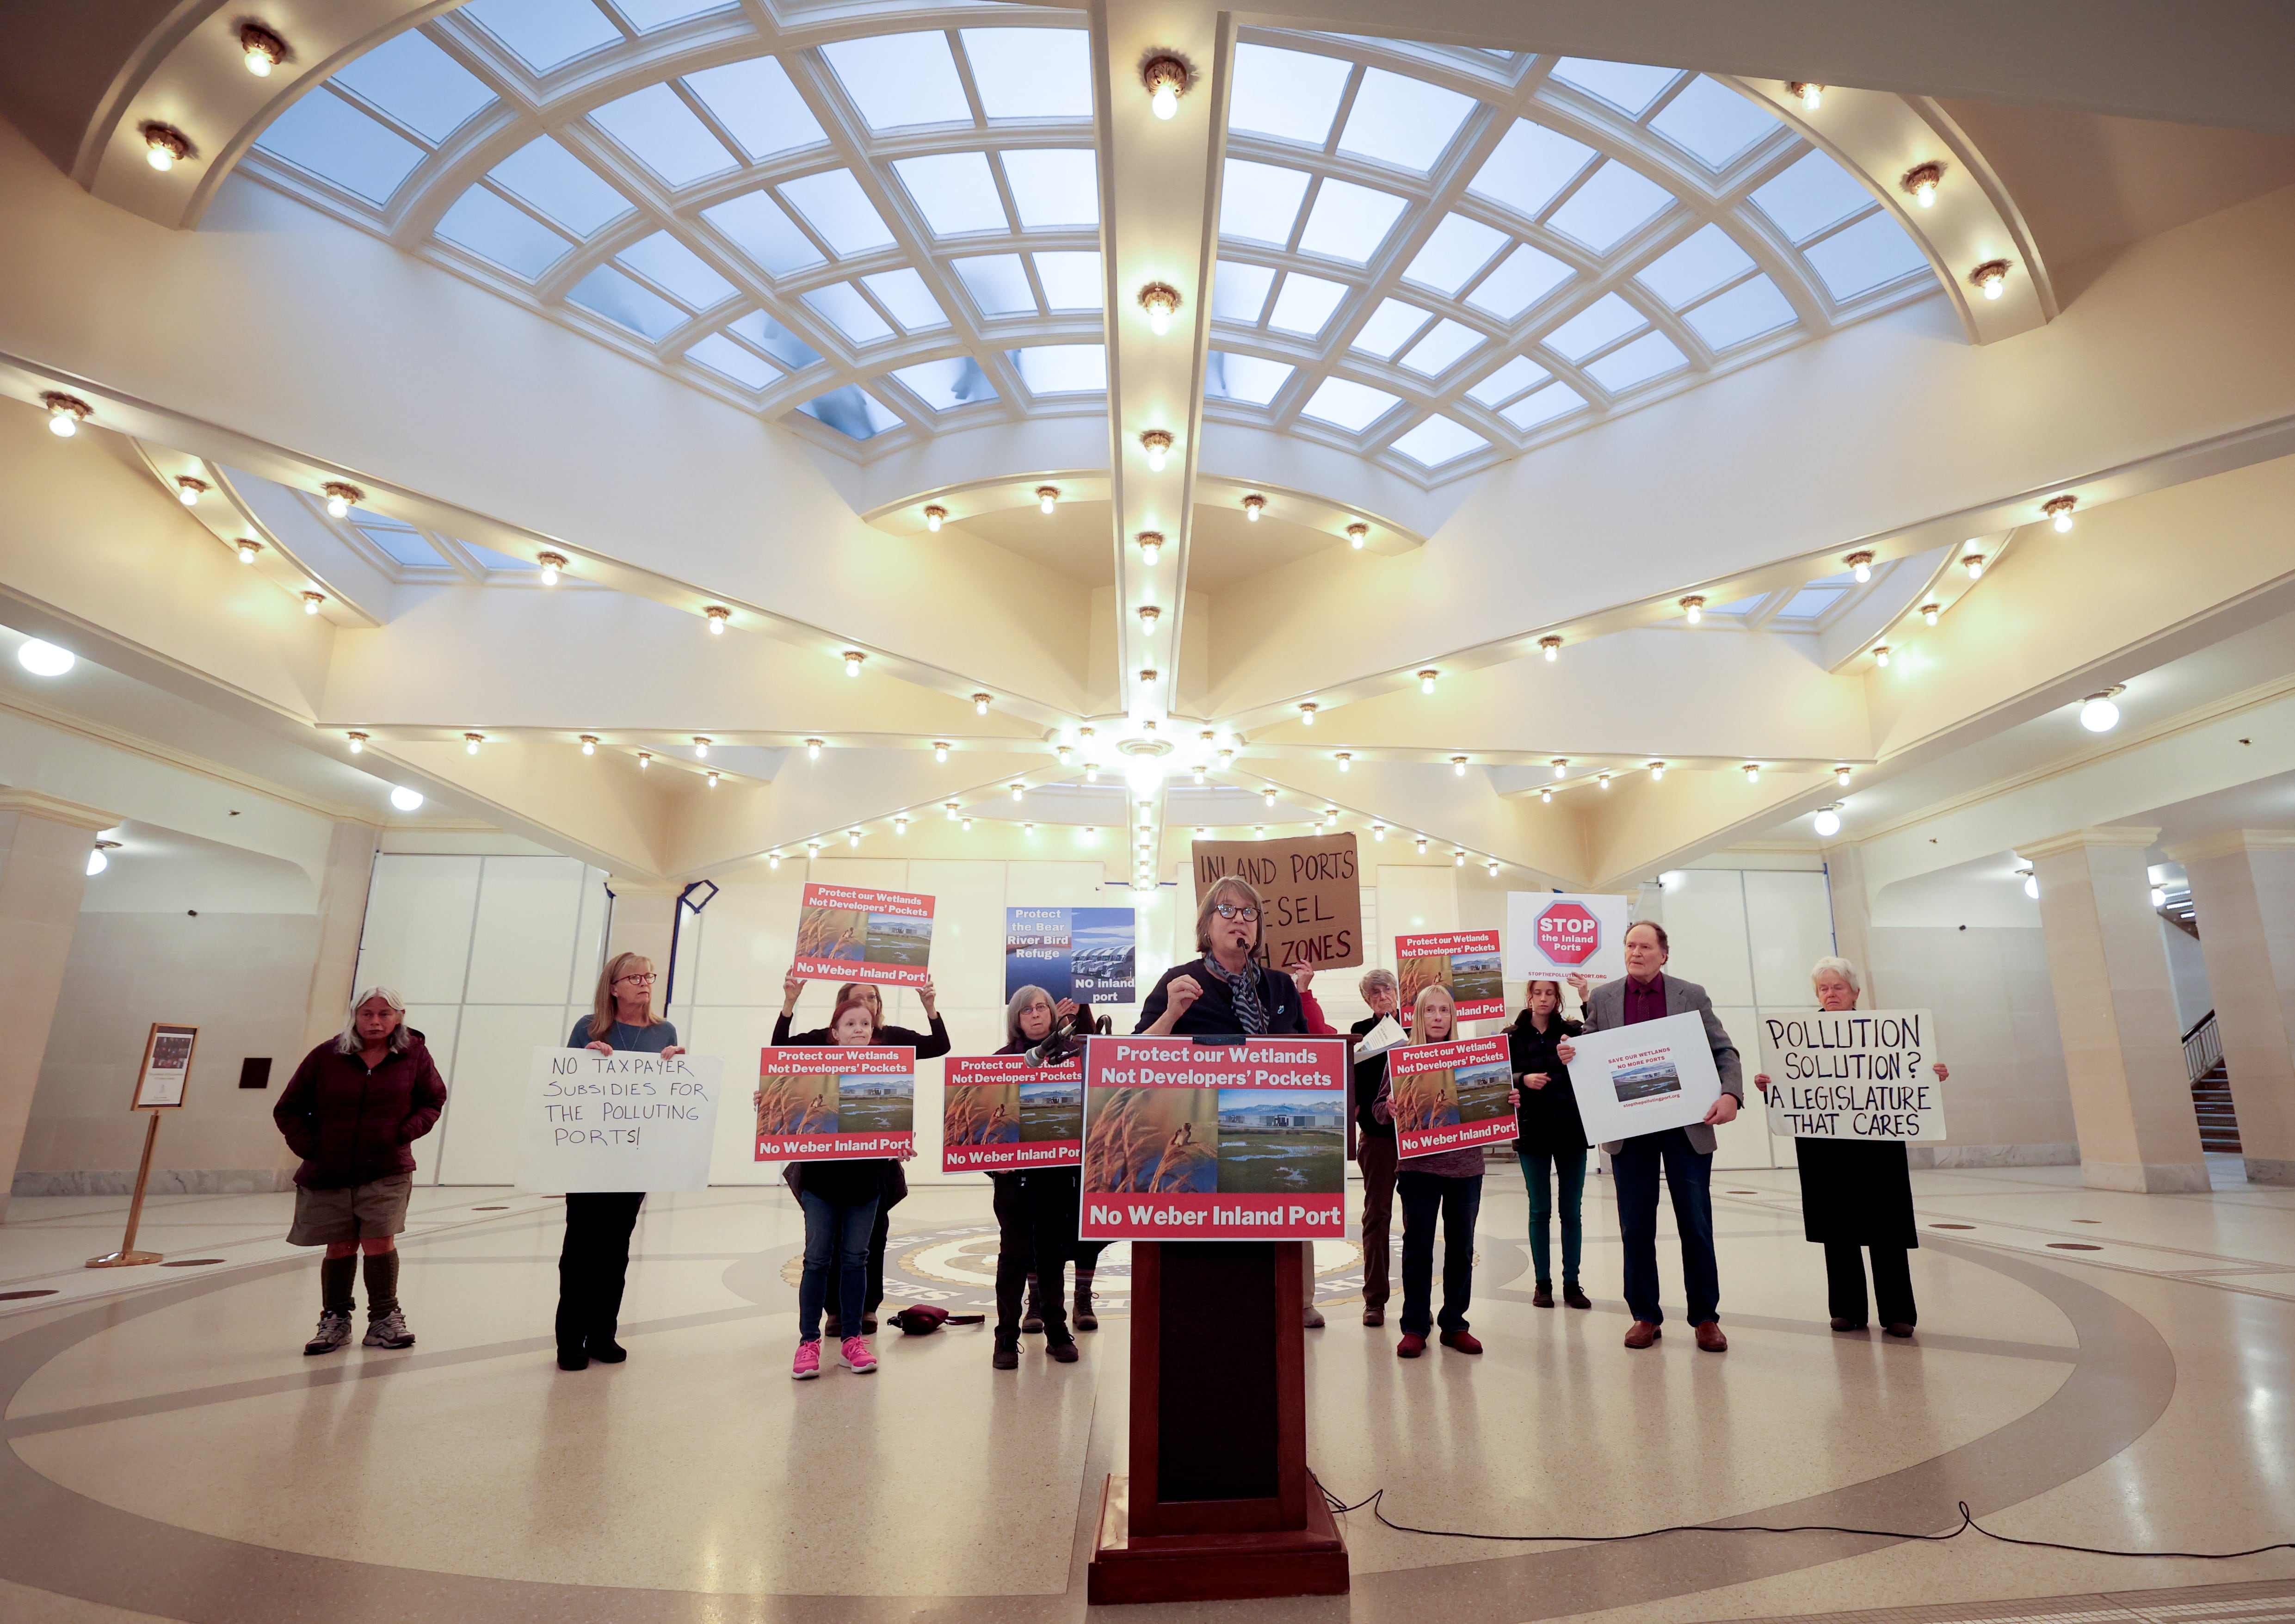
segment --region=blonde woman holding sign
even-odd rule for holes
[[[1888,1336],[1913,1337],[1918,1316],[1909,1275],[1908,1252],[1919,1245],[1911,1200],[1907,1156],[1903,1142],[1799,1137],[1794,1139],[1802,1198],[1805,1239],[1824,1247],[1832,1328],[1835,1332],[1862,1331],[1868,1327],[1864,1251],[1870,1251],[1874,1302]],[[1825,1013],[1855,1010],[1862,990],[1856,967],[1842,958],[1820,958],[1810,972],[1818,1006]],[[1771,1079],[1759,1073],[1753,1081],[1766,1097]],[[1947,1066],[1932,1063],[1929,1069],[1940,1081],[1948,1076]]]
[[[1439,1218],[1443,1230],[1444,1253],[1441,1343],[1462,1353],[1479,1355],[1483,1346],[1471,1334],[1465,1312],[1470,1302],[1475,1227],[1482,1189],[1483,1151],[1474,1148],[1435,1152],[1401,1162],[1395,1187],[1403,1210],[1401,1336],[1397,1348],[1398,1358],[1418,1359],[1436,1322],[1431,1311],[1435,1227]],[[1435,983],[1419,991],[1413,1008],[1411,1044],[1446,1042],[1457,1039],[1455,1005],[1449,990]],[[1373,1110],[1383,1124],[1395,1122],[1391,1073],[1381,1084]]]

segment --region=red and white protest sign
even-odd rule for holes
[[[1508,1142],[1516,1137],[1515,1116],[1507,1097],[1513,1081],[1508,1046],[1503,1034],[1453,1041],[1395,1047],[1387,1051],[1390,1102],[1401,1159]]]
[[[1395,959],[1403,1008],[1413,1009],[1417,994],[1426,984],[1441,984],[1451,992],[1458,1021],[1500,1017],[1505,1012],[1499,933],[1491,930],[1403,935],[1395,938]]]
[[[1079,1059],[1058,1065],[1036,1065],[1017,1055],[951,1058],[946,1063],[943,1136],[943,1171],[1007,1171],[1030,1168],[1073,1167],[1082,1161],[1082,1062]]]
[[[1344,1127],[1349,1108],[1347,1044],[1330,1038],[1257,1038],[1233,1043],[1198,1043],[1184,1038],[1098,1037],[1088,1041],[1085,1075],[1081,1238],[1097,1240],[1292,1239],[1337,1238],[1344,1233]]]
[[[1509,979],[1562,979],[1577,974],[1597,983],[1624,974],[1623,937],[1629,920],[1629,901],[1624,895],[1514,892],[1507,894],[1505,973]]]
[[[765,1048],[761,1052],[755,1155],[756,1162],[855,1159],[894,1156],[913,1147],[915,1049],[910,1047],[830,1045],[822,1047]]]
[[[921,988],[926,981],[933,928],[935,899],[927,895],[812,883],[803,886],[793,973],[801,979],[867,983],[882,987]]]

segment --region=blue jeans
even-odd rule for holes
[[[1564,1282],[1572,1284],[1579,1281],[1582,1247],[1581,1204],[1587,1162],[1586,1147],[1547,1151],[1522,1148],[1517,1153],[1529,1196],[1529,1236],[1537,1283],[1543,1285],[1552,1282],[1549,1246],[1551,1221],[1557,1204],[1548,1178],[1549,1166],[1558,1183]]]
[[[840,1305],[865,1302],[870,1243],[878,1203],[873,1198],[859,1204],[839,1205],[812,1193],[799,1194],[805,1221],[804,1263],[798,1297],[801,1340],[818,1340],[825,1296],[832,1262],[837,1270]],[[861,1326],[858,1315],[844,1324],[845,1335],[860,1335]]]
[[[1662,1164],[1679,1232],[1688,1321],[1694,1326],[1718,1320],[1719,1289],[1710,1195],[1711,1156],[1694,1151],[1681,1128],[1627,1138],[1612,1156],[1623,1247],[1624,1293],[1634,1318],[1654,1324],[1662,1324],[1655,1243],[1659,1174]]]
[[[1482,1188],[1482,1177],[1450,1178],[1405,1169],[1396,1178],[1396,1193],[1403,1210],[1401,1331],[1425,1337],[1435,1321],[1431,1309],[1435,1225],[1440,1215],[1444,1239],[1443,1302],[1439,1322],[1444,1330],[1466,1330],[1469,1324],[1465,1312],[1470,1303],[1475,1226]]]

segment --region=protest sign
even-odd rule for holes
[[[1085,1004],[1129,1004],[1136,1002],[1134,911],[1124,908],[1011,908],[1007,909],[1005,997],[1008,1001],[1025,985],[1041,986],[1056,1003],[1068,998]]]
[[[1459,1041],[1395,1047],[1387,1051],[1390,1103],[1401,1159],[1511,1141],[1516,1135],[1516,1118],[1507,1097],[1512,1083],[1509,1047],[1503,1034]]]
[[[1419,992],[1428,984],[1441,984],[1451,992],[1458,1021],[1499,1017],[1505,1014],[1499,933],[1491,931],[1401,935],[1395,939],[1395,957],[1402,1008],[1413,1008]]]
[[[516,1183],[520,1189],[556,1193],[698,1190],[707,1186],[723,1063],[715,1057],[542,1048],[534,1050],[520,1122]]]
[[[1766,1095],[1768,1129],[1773,1137],[1909,1141],[1942,1140],[1946,1132],[1940,1091],[1931,1072],[1932,1017],[1927,1009],[1805,1013],[1763,1016],[1760,1022],[1761,1071],[1771,1080]]]
[[[1029,1168],[1073,1167],[1082,1161],[1082,1059],[1054,1065],[1033,1065],[1023,1054],[950,1059],[946,1064],[943,1130],[943,1171],[1009,1171]]]
[[[762,1049],[754,1161],[809,1161],[894,1156],[913,1146],[915,1049],[907,1046],[832,1046]]]
[[[1505,975],[1511,979],[1548,978],[1564,980],[1576,973],[1596,983],[1624,974],[1623,937],[1629,922],[1628,899],[1621,894],[1508,892],[1507,902]]]
[[[1349,1109],[1348,1044],[1335,1038],[1256,1038],[1235,1043],[1199,1043],[1187,1039],[1094,1037],[1086,1043],[1081,1238],[1096,1240],[1298,1239],[1343,1236],[1344,1230],[1344,1126]]]
[[[1686,1013],[1572,1038],[1573,1057],[1567,1065],[1589,1141],[1599,1144],[1702,1122],[1720,1093],[1719,1080],[1702,1018],[1696,1013]]]
[[[921,988],[925,983],[933,929],[934,899],[927,895],[810,883],[803,887],[793,973],[798,979],[865,982],[882,987]]]
[[[1342,833],[1266,841],[1194,841],[1191,848],[1197,904],[1217,879],[1237,877],[1252,885],[1264,902],[1257,959],[1275,969],[1342,967],[1363,964],[1360,890],[1355,835]]]

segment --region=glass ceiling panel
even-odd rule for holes
[[[1439,376],[1485,341],[1483,333],[1446,318],[1401,358],[1405,369],[1430,377]]]
[[[1405,278],[1453,297],[1508,241],[1504,233],[1455,212],[1445,216],[1404,273]]]
[[[1550,77],[1599,98],[1631,116],[1639,116],[1679,74],[1678,69],[1590,59],[1564,58],[1555,65]]]
[[[1796,592],[1777,612],[1776,619],[1814,619],[1819,617],[1844,595],[1839,591],[1805,589]]]
[[[705,309],[733,296],[736,288],[681,241],[666,232],[658,232],[626,248],[616,257],[619,265],[634,272],[692,310]]]
[[[1025,118],[1090,119],[1094,110],[1088,32],[1082,29],[1012,28],[965,29],[960,37],[985,116],[992,119]]]
[[[1752,268],[1754,262],[1719,224],[1710,223],[1637,273],[1637,280],[1676,309]]]
[[[765,312],[756,310],[733,322],[728,331],[746,340],[792,371],[800,371],[821,359],[817,352]]]
[[[920,363],[894,371],[892,375],[936,412],[982,401],[993,401],[999,396],[980,364],[968,355]]]
[[[1874,215],[1808,247],[1804,252],[1834,298],[1842,301],[1930,268],[1925,256],[1893,216],[1878,209]]]
[[[543,136],[518,150],[490,172],[493,180],[576,236],[585,238],[632,209],[634,205],[551,137]]]
[[[1596,157],[1592,149],[1556,131],[1526,119],[1517,119],[1470,183],[1469,191],[1512,209],[1531,220]]]
[[[797,209],[837,257],[845,258],[893,246],[894,237],[850,170],[836,169],[783,183],[779,189],[782,197]]]
[[[1645,325],[1645,319],[1639,311],[1613,291],[1546,335],[1545,342],[1553,351],[1573,362],[1591,354],[1617,339]]]
[[[1301,409],[1302,414],[1360,434],[1399,403],[1398,396],[1342,378],[1327,378]]]
[[[1206,396],[1261,406],[1268,405],[1295,370],[1293,365],[1255,356],[1213,350],[1209,353],[1206,377]]]
[[[1570,265],[1525,243],[1515,249],[1465,300],[1473,307],[1507,321],[1514,321],[1573,275]]]
[[[779,278],[826,262],[818,247],[766,192],[760,191],[734,198],[702,211],[702,218],[716,228],[754,264],[771,277]]]
[[[1429,311],[1399,299],[1388,298],[1364,322],[1351,347],[1390,360],[1398,350],[1433,318]]]
[[[971,120],[972,113],[943,33],[926,31],[836,41],[820,47],[837,78],[870,129],[879,132],[935,124]]]
[[[781,372],[745,347],[719,333],[712,333],[687,349],[686,358],[756,391],[764,388],[780,379]]]
[[[1348,291],[1346,285],[1293,272],[1286,276],[1268,319],[1269,328],[1309,337],[1319,333]]]
[[[1437,415],[1429,418],[1393,440],[1392,448],[1425,467],[1438,466],[1470,453],[1488,449],[1490,444],[1483,437],[1446,417]]]
[[[1768,276],[1755,277],[1689,311],[1686,319],[1704,342],[1717,351],[1793,324],[1798,319],[1793,306]]]
[[[1615,394],[1687,365],[1687,358],[1664,333],[1653,331],[1586,365],[1586,372],[1609,392]]]
[[[544,72],[590,51],[622,40],[622,35],[598,8],[584,0],[469,0],[461,14],[478,23],[536,73]]]
[[[1402,197],[1334,179],[1325,179],[1320,187],[1300,240],[1300,249],[1359,265],[1365,264],[1376,253],[1408,203]]]
[[[1670,207],[1675,200],[1670,192],[1624,164],[1613,160],[1605,163],[1548,217],[1548,225],[1597,252],[1606,252],[1635,230]]]
[[[537,279],[571,247],[568,240],[503,199],[482,183],[470,185],[442,218],[437,228],[438,237],[460,246],[530,282]]]
[[[1106,347],[1095,345],[1044,345],[1006,351],[1031,395],[1105,392],[1107,386]]]
[[[361,521],[355,526],[363,536],[399,565],[415,567],[441,567],[446,564],[436,550],[409,526],[384,521]]]
[[[540,567],[532,560],[504,554],[478,543],[462,541],[458,543],[476,562],[487,570],[497,572],[512,571],[532,573]]]
[[[1376,68],[1367,69],[1353,102],[1340,143],[1340,151],[1385,162],[1424,175],[1433,167],[1475,104],[1473,99],[1443,87]]]
[[[1216,264],[1213,294],[1214,317],[1221,319],[1255,325],[1263,309],[1276,273],[1270,267],[1221,258]]]
[[[1032,257],[1049,307],[1054,311],[1095,311],[1102,308],[1104,298],[1099,253],[1094,250],[1036,252]]]
[[[1583,408],[1588,403],[1569,387],[1557,381],[1543,388],[1503,409],[1499,415],[1516,428],[1526,432]]]
[[[614,4],[625,20],[640,31],[646,32],[698,15],[733,8],[733,0],[614,0]]]
[[[568,301],[639,334],[656,343],[686,319],[684,312],[608,265],[592,269],[568,294]]]
[[[1235,86],[1230,98],[1229,128],[1319,147],[1326,142],[1352,68],[1344,59],[1242,42],[1235,52]]]
[[[346,86],[375,107],[435,143],[443,141],[472,115],[496,99],[491,90],[423,34],[412,30],[399,35],[349,63],[335,75],[333,82]]]
[[[1650,121],[1649,127],[1692,155],[1710,170],[1719,171],[1781,126],[1774,116],[1745,96],[1708,78],[1701,77],[1692,82]]]
[[[300,98],[267,128],[255,144],[257,149],[378,205],[386,202],[424,157],[423,149],[405,140],[341,97],[323,87]]]
[[[921,274],[913,267],[905,267],[863,276],[862,282],[905,331],[913,333],[950,326],[949,318],[932,293]]]
[[[686,76],[685,84],[741,143],[751,159],[759,159],[821,143],[827,139],[824,130],[802,100],[781,61],[769,55],[723,65]]]
[[[894,337],[894,329],[853,283],[837,283],[804,292],[802,299],[856,347],[879,341]]]
[[[1829,155],[1813,151],[1752,193],[1752,200],[1791,241],[1798,242],[1874,205],[1872,196]]]
[[[1020,257],[1015,253],[960,258],[953,262],[954,268],[982,313],[990,317],[1038,314],[1038,305]]]
[[[1286,246],[1311,176],[1301,171],[1230,158],[1225,160],[1221,209],[1221,236]]]
[[[1098,223],[1098,197],[1095,154],[1088,149],[1023,148],[1005,150],[1000,156],[1025,231],[1096,226]]]
[[[1545,369],[1528,357],[1517,355],[1469,389],[1466,396],[1479,404],[1494,408],[1547,379],[1549,375]]]
[[[896,159],[893,166],[936,238],[981,232],[1009,233],[1011,227],[985,154],[977,151]]]
[[[901,419],[855,385],[848,383],[801,404],[796,409],[853,439],[863,441],[900,426]]]
[[[734,167],[738,159],[666,84],[656,84],[594,109],[589,118],[662,180],[679,188]]]

